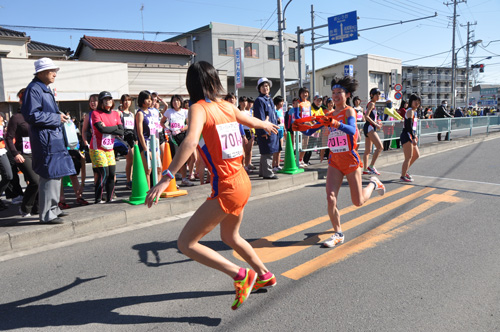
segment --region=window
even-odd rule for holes
[[[226,40],[220,39],[218,40],[219,48],[219,55],[223,55],[232,56],[234,55],[234,41],[232,40]]]
[[[268,45],[268,59],[275,59],[273,60],[279,59],[280,55],[279,54],[279,47],[274,45]]]
[[[259,58],[259,44],[257,43],[246,42],[245,41],[244,46],[245,57],[258,58]]]
[[[289,48],[289,61],[293,61],[294,62],[298,61],[298,49],[296,48]]]
[[[384,89],[384,74],[376,73],[370,73],[369,75],[370,85],[371,87],[375,87],[383,91]]]

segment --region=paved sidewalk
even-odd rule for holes
[[[135,206],[121,201],[128,198],[131,192],[125,189],[123,178],[118,180],[117,191],[118,200],[107,204],[92,205],[81,207],[77,207],[65,210],[70,216],[64,217],[66,224],[56,225],[39,225],[37,216],[25,218],[21,218],[17,213],[18,205],[13,205],[7,210],[0,212],[0,255],[14,252],[18,250],[35,248],[43,245],[79,237],[133,224],[136,224],[192,211],[202,204],[210,194],[210,185],[197,186],[186,188],[188,195],[174,198],[162,199],[155,208],[149,209],[143,205]],[[327,162],[319,163],[318,157],[314,152],[311,164],[304,173],[292,175],[279,174],[279,180],[264,180],[255,174],[250,174],[252,185],[252,197],[314,182],[326,176]],[[496,131],[491,133],[457,138],[450,141],[446,141],[423,144],[420,148],[422,158],[430,154],[480,142],[486,139],[500,138],[500,132]],[[377,161],[377,167],[403,162],[402,149],[383,152]],[[92,185],[86,185],[86,198],[92,197]],[[68,193],[72,190],[67,188]],[[68,199],[70,205],[72,200]]]

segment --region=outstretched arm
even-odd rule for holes
[[[193,153],[198,145],[203,128],[206,122],[206,115],[205,111],[201,105],[194,104],[190,108],[188,115],[190,125],[185,138],[175,155],[171,163],[166,171],[167,175],[163,176],[159,182],[154,187],[150,189],[146,197],[145,204],[149,207],[158,202],[161,195],[168,186],[172,176],[177,172]]]
[[[235,114],[237,122],[244,125],[252,128],[261,129],[265,130],[268,134],[275,133],[275,135],[278,131],[278,126],[273,124],[268,121],[267,120],[263,121],[255,117],[250,117],[246,115],[234,106],[233,105],[233,110]]]

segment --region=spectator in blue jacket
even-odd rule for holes
[[[270,135],[262,129],[256,129],[256,135],[260,153],[261,154],[260,161],[259,175],[265,179],[278,179],[278,176],[274,174],[272,167],[272,159],[273,153],[279,152],[279,144],[278,135],[273,133]],[[253,108],[253,116],[263,121],[267,120],[273,124],[277,125],[277,120],[274,103],[269,94],[272,86],[272,82],[265,77],[258,79],[257,88],[260,94],[255,101]]]
[[[58,206],[62,177],[72,175],[76,173],[73,163],[65,144],[62,124],[69,120],[69,116],[63,114],[59,110],[52,91],[49,85],[55,81],[59,67],[55,65],[50,58],[42,58],[35,61],[35,77],[27,87],[25,92],[21,111],[26,121],[30,126],[30,140],[32,155],[32,163],[33,169],[39,176],[39,219],[41,223],[52,224],[59,224],[63,223],[62,217],[66,215]]]

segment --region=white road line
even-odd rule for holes
[[[436,177],[423,175],[413,174],[412,172],[412,176],[415,176],[425,178],[442,180],[446,180],[459,182],[463,182],[477,184],[489,185],[500,186],[500,184],[477,181],[458,179],[447,178],[441,177]],[[399,172],[382,171],[383,174],[387,173],[388,174],[395,174],[400,175],[400,172]]]

